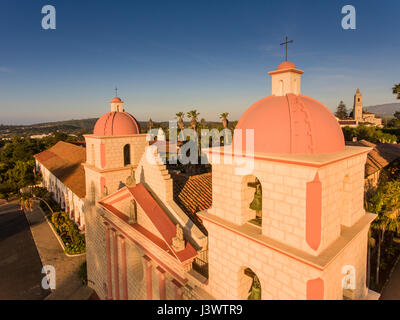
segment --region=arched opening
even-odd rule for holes
[[[242,201],[242,205],[244,217],[244,220],[257,226],[262,227],[262,187],[260,181],[254,175],[250,175],[243,178]]]
[[[254,271],[247,267],[241,269],[241,273],[239,279],[239,287],[238,298],[242,300],[262,300],[262,290],[260,281],[258,277]]]
[[[279,83],[280,88],[279,89],[280,95],[282,95],[283,97],[284,93],[284,84],[283,80],[280,80]]]
[[[124,166],[130,165],[131,164],[130,149],[130,145],[128,144],[126,144],[123,149],[124,157]]]

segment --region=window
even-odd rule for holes
[[[124,157],[124,166],[130,165],[131,164],[130,155],[130,145],[128,144],[126,144],[123,149]]]
[[[280,80],[279,84],[280,82],[280,87],[279,92],[280,90],[280,95],[282,95],[283,97],[284,93],[284,84],[283,80]]]

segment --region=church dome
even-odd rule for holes
[[[282,63],[278,65],[277,70],[290,69],[294,69],[296,68],[295,64],[289,61],[286,61],[282,62]]]
[[[122,103],[123,102],[119,97],[115,97],[109,102],[112,103]]]
[[[105,114],[99,118],[94,127],[93,134],[102,136],[119,135],[123,135],[140,134],[140,128],[139,124],[135,118],[130,114],[126,112],[111,111]]]
[[[251,106],[243,115],[237,124],[236,129],[242,129],[242,148],[246,152],[246,133],[245,129],[254,129],[254,153],[306,154],[325,154],[343,151],[345,146],[343,133],[337,121],[332,113],[321,103],[309,97],[299,94],[288,93],[288,94],[281,96],[272,95],[260,100]]]

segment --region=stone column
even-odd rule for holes
[[[159,266],[156,269],[158,274],[159,280],[159,292],[160,300],[166,300],[166,271]]]
[[[114,229],[112,229],[113,235],[113,252],[114,272],[114,276],[115,296],[115,300],[119,300],[119,273],[118,254],[118,239],[117,231]]]
[[[174,286],[175,290],[175,300],[181,300],[183,299],[182,294],[183,296],[183,287],[177,280],[173,279],[172,282]]]
[[[146,267],[146,289],[147,293],[146,298],[147,300],[151,300],[153,299],[152,294],[152,262],[150,258],[148,256],[144,255],[143,257],[145,261]]]
[[[122,295],[123,293],[122,299],[124,300],[128,300],[128,294],[127,275],[127,270],[126,255],[126,251],[125,238],[121,235],[120,234],[119,239],[121,254],[121,261],[122,275],[121,273],[122,279]]]
[[[111,254],[110,235],[110,227],[109,223],[105,222],[104,221],[104,225],[106,229],[106,236],[105,234],[106,242],[106,249],[107,269],[107,291],[108,291],[106,299],[108,300],[112,300],[113,299],[112,290],[112,283],[111,264]]]

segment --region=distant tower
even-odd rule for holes
[[[362,94],[360,93],[360,89],[357,89],[356,93],[354,96],[353,114],[354,120],[356,120],[358,122],[362,122],[363,120],[363,113]]]

